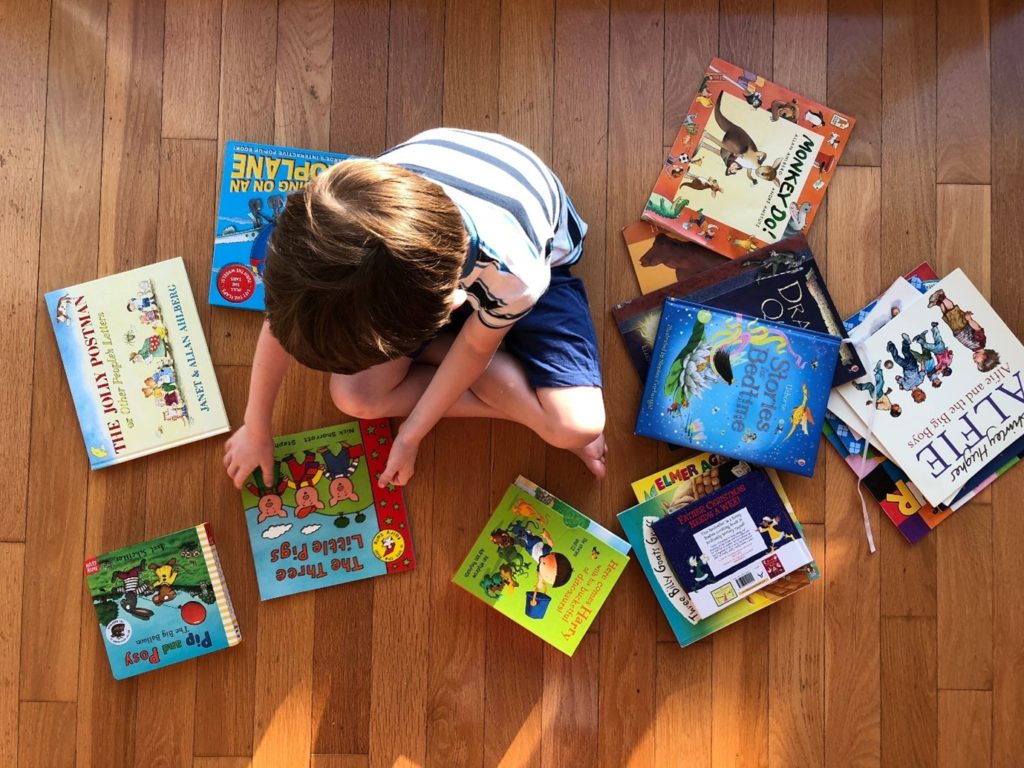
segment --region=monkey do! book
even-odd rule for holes
[[[368,578],[404,572],[416,567],[406,505],[399,486],[378,487],[378,479],[386,466],[393,438],[387,419],[353,421],[330,427],[277,437],[274,442],[275,477],[266,480],[258,468],[243,485],[242,498],[261,598],[265,600]]]
[[[453,577],[453,582],[567,655],[573,654],[628,562],[628,543],[530,481],[520,476],[509,489],[475,541],[469,553]]]
[[[222,433],[230,429],[183,261],[177,258],[50,292],[44,296],[93,470]]]
[[[854,119],[786,89],[756,74],[717,58],[708,67],[641,217],[731,259],[810,228],[854,125]]]
[[[84,567],[88,587],[114,677],[123,679],[238,644],[241,638],[210,527],[206,523],[88,559]]]
[[[670,298],[665,300],[636,426],[636,434],[808,476],[813,474],[824,413],[838,355],[840,338]]]
[[[349,157],[343,154],[246,142],[230,141],[226,144],[215,235],[209,297],[210,304],[264,311],[263,276],[267,244],[289,193],[299,190],[328,167]]]
[[[669,565],[661,545],[651,526],[665,516],[749,474],[753,468],[745,462],[737,462],[705,453],[684,460],[660,472],[632,483],[638,504],[618,515],[619,522],[637,555],[637,559],[680,646],[685,647],[807,587],[821,575],[814,561],[748,594],[706,618],[702,618]],[[794,524],[802,535],[803,531],[776,473],[767,469],[767,474]]]

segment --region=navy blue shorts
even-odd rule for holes
[[[515,322],[504,338],[504,348],[524,365],[529,384],[534,389],[585,386],[602,386],[598,345],[584,286],[581,279],[572,275],[568,266],[552,268],[549,287],[529,313]],[[467,302],[454,312],[451,319],[441,332],[452,331],[457,333],[467,318],[476,311]],[[415,358],[422,352],[422,348],[411,355]]]

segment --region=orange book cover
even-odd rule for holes
[[[855,120],[739,67],[717,58],[711,62],[649,198],[641,218],[732,259],[810,228],[852,130]]]

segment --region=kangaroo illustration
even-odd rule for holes
[[[712,177],[695,176],[686,172],[684,178],[687,180],[679,186],[683,187],[687,187],[697,191],[710,190],[712,198],[716,197],[718,193],[724,193],[718,181]]]
[[[711,136],[705,131],[701,140],[701,146],[719,154],[726,166],[726,176],[735,175],[742,167],[751,183],[756,185],[759,179],[779,184],[777,173],[782,158],[777,159],[772,165],[765,165],[766,153],[759,151],[755,142],[747,132],[724,116],[721,107],[723,92],[719,92],[714,111],[715,120],[723,131],[723,136],[721,140]]]

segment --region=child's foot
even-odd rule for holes
[[[603,433],[592,442],[580,448],[571,451],[578,456],[592,473],[599,479],[603,479],[606,473],[606,459],[607,447]]]

